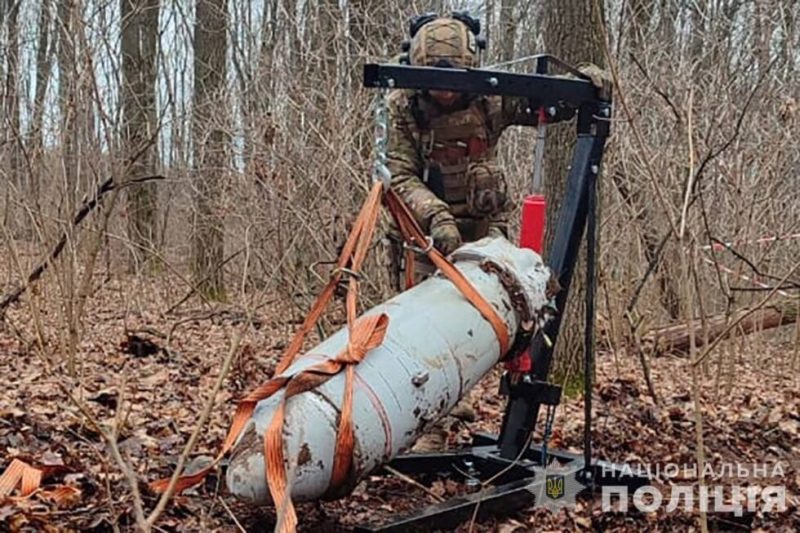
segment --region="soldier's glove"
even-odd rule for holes
[[[487,234],[488,237],[502,237],[508,240],[508,231],[507,224],[503,223],[490,223]]]
[[[503,212],[507,209],[508,197],[506,179],[501,171],[495,163],[481,161],[470,164],[467,170],[467,190],[466,201],[469,213],[474,217],[479,218],[489,217]]]
[[[578,66],[578,70],[587,77],[589,77],[593,84],[598,89],[600,98],[607,101],[611,100],[613,85],[613,78],[609,72],[596,65],[589,63],[584,63]]]
[[[434,242],[435,248],[440,251],[443,255],[447,256],[459,247],[462,243],[461,237],[454,216],[448,211],[440,211],[431,219],[430,228],[430,235]]]

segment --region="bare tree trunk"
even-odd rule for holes
[[[654,222],[654,216],[652,207],[647,200],[640,198],[641,194],[632,194],[623,181],[623,176],[619,173],[614,173],[611,178],[624,201],[630,206],[638,225],[644,248],[644,253],[648,263],[656,265],[655,276],[657,280],[661,304],[673,320],[677,320],[680,315],[680,300],[676,283],[676,276],[671,267],[670,262],[663,259],[666,255],[661,238],[658,234],[659,228]]]
[[[308,18],[314,20],[306,23],[311,27],[307,29],[309,52],[316,52],[307,63],[312,68],[311,72],[322,76],[328,86],[326,91],[318,91],[313,96],[315,108],[322,109],[336,104],[333,96],[337,94],[339,88],[337,84],[337,42],[342,40],[338,34],[339,19],[341,15],[338,0],[319,0],[315,4],[316,13],[310,13]],[[327,46],[321,41],[327,40]]]
[[[2,223],[6,225],[15,219],[14,213],[17,209],[12,209],[11,188],[15,188],[20,192],[22,183],[22,163],[20,155],[20,142],[19,83],[19,59],[18,20],[21,1],[17,0],[5,0],[5,9],[8,18],[7,49],[7,68],[5,84],[5,91],[4,112],[6,116],[3,127],[6,132],[4,143],[8,143],[9,157],[7,172],[7,178],[12,187],[7,188],[6,193],[4,215]]]
[[[154,173],[156,161],[156,149],[153,140],[156,130],[156,63],[158,38],[159,0],[121,0],[122,28],[122,69],[123,73],[122,96],[123,116],[122,141],[128,152],[134,155],[147,147],[131,168],[126,180]],[[131,268],[149,257],[149,251],[157,244],[157,191],[154,182],[127,189],[128,217],[128,236],[132,244]]]
[[[753,4],[754,14],[753,13],[754,22],[754,37],[752,41],[756,47],[755,54],[759,75],[763,75],[766,71],[770,62],[770,52],[772,36],[774,29],[770,14],[764,13],[768,8],[770,11],[774,8],[765,6],[761,3],[757,2]]]
[[[88,106],[79,106],[79,82],[78,43],[82,41],[79,34],[84,29],[78,22],[80,7],[75,0],[59,0],[58,11],[58,22],[59,101],[62,119],[59,128],[64,173],[62,186],[63,196],[62,208],[67,213],[74,213],[80,196],[79,171],[80,158],[79,156],[80,126],[78,110]],[[65,321],[66,336],[61,342],[65,351],[70,375],[76,376],[76,358],[79,335],[80,306],[75,295],[80,284],[76,267],[74,254],[65,254],[63,274],[63,310]],[[76,243],[74,227],[70,225],[65,228],[68,243],[74,253]]]
[[[668,43],[673,47],[675,42],[675,23],[680,11],[680,3],[675,0],[660,0],[659,13],[659,22],[658,26],[661,42]]]
[[[514,56],[518,21],[515,17],[515,8],[516,2],[512,0],[500,0],[499,33],[502,37],[496,45],[498,45],[500,52],[499,62],[505,62],[511,60]]]
[[[779,52],[783,63],[787,72],[793,72],[796,67],[796,61],[794,61],[794,54],[795,32],[797,25],[797,11],[796,3],[790,0],[781,0],[779,9],[781,13],[781,28],[779,46]]]
[[[59,71],[59,98],[62,114],[62,121],[60,125],[60,131],[65,174],[65,181],[69,190],[76,191],[68,196],[67,208],[68,212],[74,211],[77,198],[77,162],[75,154],[77,147],[78,134],[76,101],[77,83],[77,56],[75,31],[77,26],[73,20],[73,11],[75,7],[75,0],[59,0],[58,15],[59,38],[58,49]]]
[[[697,4],[691,3],[687,7],[689,14],[690,25],[689,40],[689,57],[694,61],[698,61],[703,57],[703,53],[705,40],[705,29],[703,7]]]
[[[194,257],[194,275],[203,293],[212,298],[224,298],[224,288],[222,266],[224,250],[224,227],[217,203],[222,190],[222,182],[226,168],[226,132],[223,128],[220,106],[225,86],[227,35],[227,0],[198,0],[196,11],[194,45],[195,51],[194,64],[195,68],[193,118],[194,172],[196,194],[195,198]]]
[[[603,13],[597,10],[597,2],[584,0],[547,0],[545,7],[546,19],[544,26],[544,36],[546,51],[572,64],[590,62],[603,66],[604,60],[602,37]],[[559,378],[567,379],[573,371],[581,367],[583,348],[583,333],[585,281],[583,274],[585,266],[585,246],[582,245],[581,258],[576,267],[566,308],[558,311],[565,314],[554,356],[553,372]],[[548,202],[546,249],[550,247],[557,222],[558,213],[565,190],[567,175],[575,139],[575,124],[569,123],[549,127],[545,162],[546,178],[545,183]]]
[[[48,0],[42,0],[40,7],[39,24],[39,35],[37,47],[36,70],[36,86],[32,122],[30,133],[30,149],[33,155],[33,162],[42,162],[43,150],[43,131],[44,101],[52,70],[52,48],[50,44],[51,18],[52,2]],[[28,191],[30,199],[34,206],[39,207],[41,188],[41,178],[43,173],[41,168],[32,169]]]

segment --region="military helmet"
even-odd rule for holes
[[[439,66],[459,68],[470,68],[479,66],[480,50],[485,49],[485,41],[480,35],[480,21],[472,17],[467,12],[456,12],[448,17],[441,17],[434,13],[428,13],[412,18],[409,30],[411,42],[404,43],[404,47],[408,53],[408,63],[417,66]]]

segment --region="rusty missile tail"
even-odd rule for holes
[[[356,367],[352,417],[355,441],[353,462],[347,482],[333,496],[345,495],[363,477],[410,448],[432,423],[444,415],[504,356],[492,327],[448,279],[436,275],[369,311],[364,315],[383,314],[389,316],[389,325],[382,344],[370,351]],[[451,258],[456,266],[503,320],[511,337],[534,330],[547,318],[550,271],[534,251],[518,248],[502,238],[487,238],[461,247]],[[345,378],[342,372],[317,388],[290,398],[286,402],[283,435],[284,456],[290,495],[293,501],[307,501],[331,496],[330,485]],[[264,433],[281,398],[281,392],[259,403],[232,454],[227,473],[227,486],[232,494],[256,504],[268,503],[270,499],[265,472]],[[297,359],[283,374],[291,375],[340,353],[347,344],[347,328],[339,331]]]

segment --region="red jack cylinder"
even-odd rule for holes
[[[547,117],[544,108],[540,108],[538,118],[539,134],[536,146],[534,173],[532,183],[532,193],[524,199],[521,216],[520,247],[530,249],[541,256],[543,252],[543,245],[546,221],[546,200],[543,194],[544,171],[543,166],[544,162],[545,132]],[[525,350],[517,356],[505,362],[505,369],[512,374],[512,381],[521,375],[532,371],[532,358],[529,350]]]
[[[546,200],[544,196],[540,194],[535,194],[525,197],[522,208],[520,242],[520,247],[530,249],[541,255],[543,250],[543,243],[546,215]]]
[[[522,206],[520,240],[520,248],[531,249],[541,256],[543,249],[543,244],[546,216],[546,200],[543,194],[533,194],[526,197]],[[528,373],[532,371],[532,359],[529,351],[525,349],[525,352],[514,358],[506,361],[505,366],[506,370],[514,374]]]

